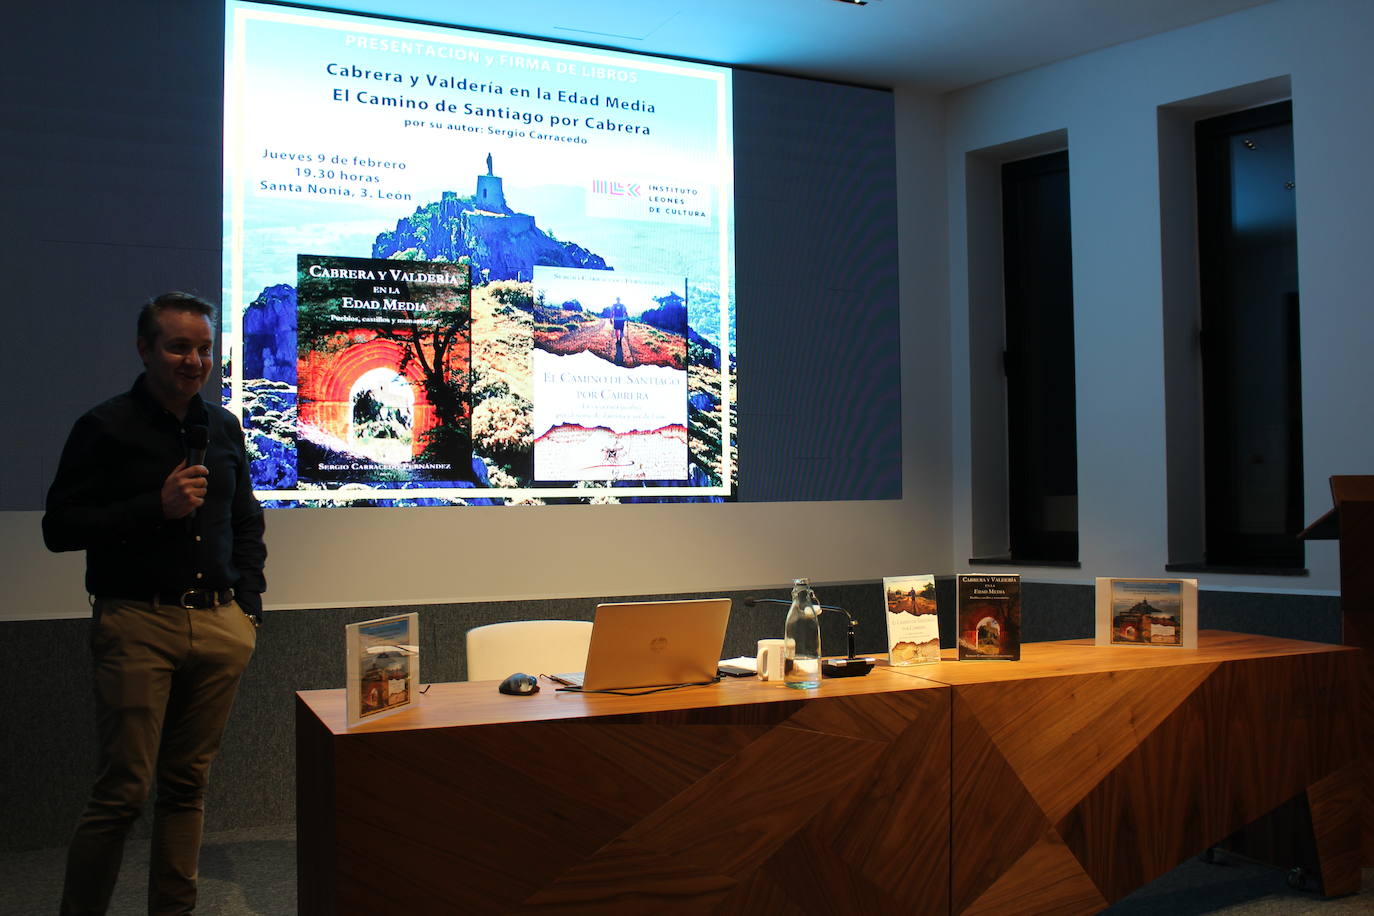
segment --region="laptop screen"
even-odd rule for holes
[[[650,687],[707,682],[715,678],[730,613],[731,598],[714,598],[647,602],[606,603],[597,607],[582,688],[589,691],[626,688]]]

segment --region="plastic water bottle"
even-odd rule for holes
[[[806,689],[818,687],[821,681],[821,644],[819,620],[821,609],[807,578],[794,579],[791,604],[784,625],[784,682],[789,688]]]

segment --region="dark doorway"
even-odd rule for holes
[[[1010,552],[1015,561],[1077,562],[1078,553],[1076,409],[1068,152],[1064,151],[1006,164],[1002,170],[1006,342],[1005,361],[1007,401],[1009,525]]]
[[[1299,570],[1304,564],[1303,544],[1296,537],[1303,524],[1303,476],[1296,215],[1291,103],[1284,102],[1199,122],[1196,126],[1205,502],[1205,561],[1208,565]]]

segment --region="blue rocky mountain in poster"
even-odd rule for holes
[[[244,396],[244,424],[250,460],[250,472],[255,489],[291,489],[297,485],[295,442],[297,369],[296,358],[296,296],[294,286],[279,284],[264,289],[245,310],[242,321]]]
[[[417,208],[413,215],[398,220],[394,231],[380,233],[373,244],[372,257],[456,262],[465,255],[480,266],[481,274],[473,279],[480,282],[500,280],[530,281],[534,265],[603,270],[611,270],[603,258],[574,243],[557,240],[539,228],[533,215],[514,212],[506,205],[497,176],[486,175],[473,196],[460,198],[455,191],[443,192],[442,199]],[[484,190],[494,191],[485,201],[480,198]]]

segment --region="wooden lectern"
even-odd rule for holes
[[[1363,786],[1361,806],[1362,842],[1362,866],[1374,865],[1374,475],[1331,476],[1333,507],[1300,534],[1299,538],[1311,540],[1335,539],[1339,542],[1340,594],[1343,617],[1343,641],[1347,645],[1365,649],[1362,661],[1358,728],[1361,740],[1360,769]]]

